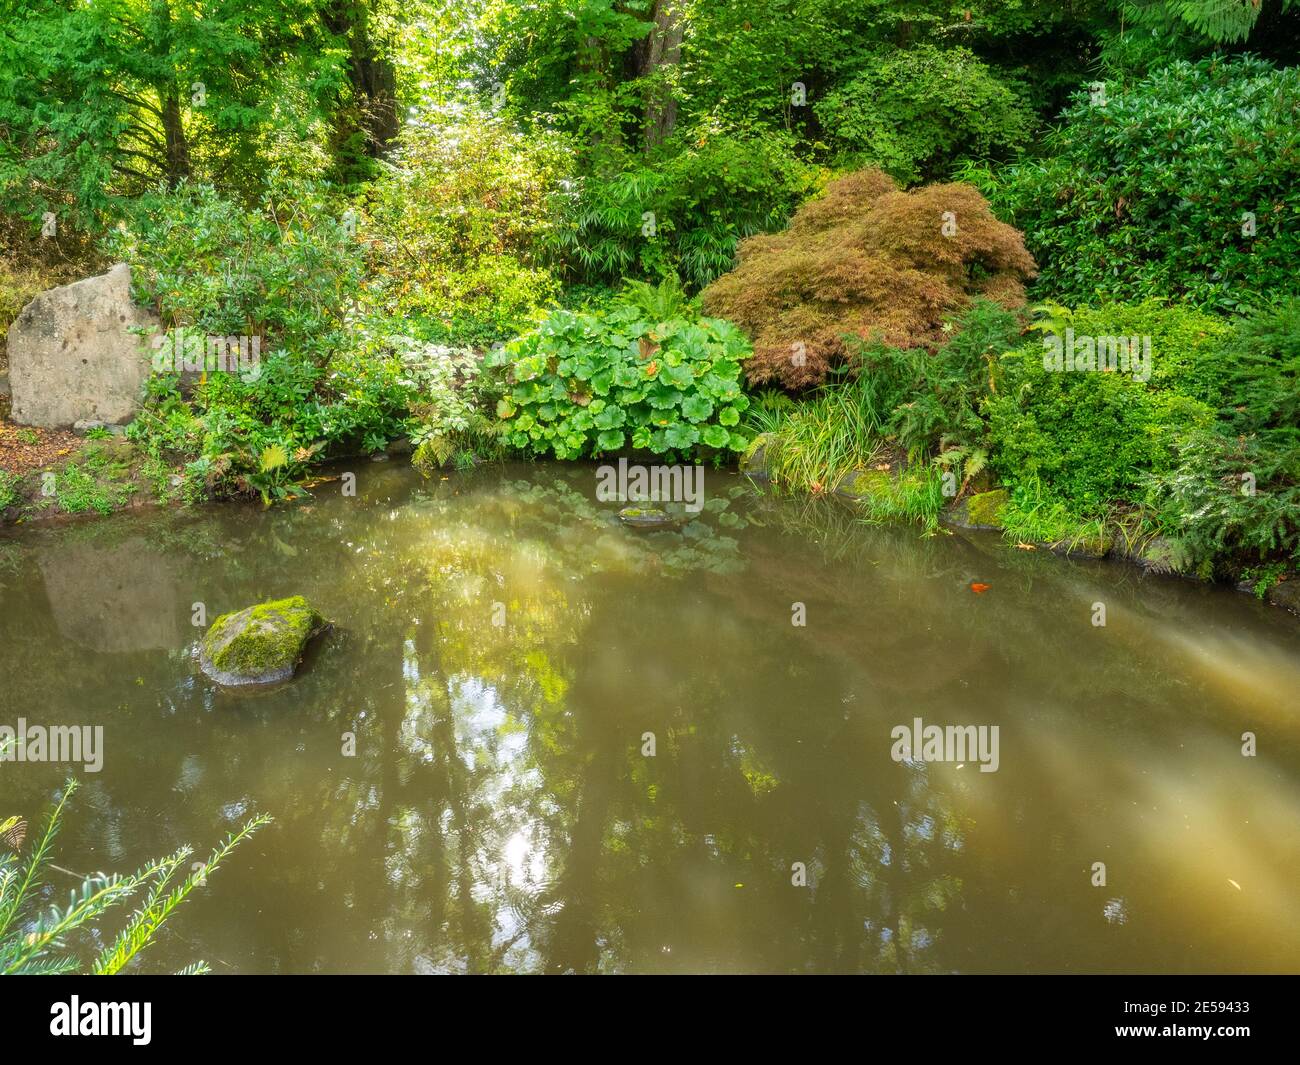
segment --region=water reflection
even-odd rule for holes
[[[204,845],[257,808],[277,817],[223,872],[147,963],[161,969],[200,955],[236,971],[1176,971],[1293,969],[1300,938],[1294,871],[1300,858],[1297,632],[1281,616],[1233,594],[1002,549],[994,542],[865,528],[834,503],[757,498],[733,476],[709,474],[707,509],[681,533],[633,533],[595,498],[590,468],[510,467],[426,482],[404,469],[375,464],[347,499],[329,482],[299,506],[130,516],[0,541],[0,723],[38,708],[47,719],[106,726],[107,764],[83,792],[62,843],[67,868],[125,868],[187,840]],[[308,595],[338,624],[291,686],[251,697],[217,691],[194,668],[193,603],[213,614],[295,592]],[[890,728],[913,719],[1001,726],[1000,771],[890,760]],[[35,813],[63,778],[58,766],[0,765],[3,812]],[[1240,756],[1242,730],[1260,733],[1259,757]],[[1108,627],[1091,626],[1091,603],[1108,602]],[[1089,883],[1093,862],[1107,863],[1107,886]],[[791,625],[793,603],[805,604],[807,625]]]

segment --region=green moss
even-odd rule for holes
[[[307,641],[327,624],[325,619],[312,608],[302,596],[296,596],[254,606],[238,612],[223,615],[215,620],[204,640],[204,649],[213,665],[222,672],[239,675],[259,675],[294,667]]]
[[[972,495],[967,502],[967,513],[971,524],[985,526],[1001,527],[1003,523],[1003,514],[1009,499],[1008,493],[1004,488]]]

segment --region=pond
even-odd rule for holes
[[[140,512],[0,538],[0,722],[103,726],[102,768],[82,779],[54,860],[70,872],[127,871],[188,841],[201,855],[257,810],[275,817],[198,892],[143,960],[151,972],[205,958],[216,972],[1194,972],[1293,971],[1300,953],[1300,628],[1295,618],[1233,591],[1015,549],[995,539],[865,526],[835,500],[773,499],[726,471],[705,474],[705,507],[678,532],[639,532],[618,525],[615,504],[597,502],[594,466],[505,465],[424,480],[402,464],[365,462],[352,497],[330,479],[294,505]],[[289,685],[250,695],[218,690],[197,669],[198,618],[301,593],[335,622]],[[70,770],[62,764],[0,763],[0,813],[41,814]],[[997,750],[921,750],[895,737],[932,726],[974,726]],[[75,879],[54,873],[60,903]]]

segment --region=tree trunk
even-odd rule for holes
[[[680,0],[656,0],[653,11],[654,24],[646,44],[641,76],[651,76],[663,67],[675,66],[680,63],[685,26],[679,9]],[[649,88],[645,101],[644,124],[645,146],[647,150],[658,145],[671,133],[677,118],[678,103],[669,86],[660,81]]]
[[[165,94],[160,93],[162,104],[162,121],[165,138],[165,168],[166,178],[169,188],[174,188],[184,179],[191,175],[191,167],[188,144],[185,134],[179,96],[175,89],[169,89]]]
[[[340,116],[339,123],[359,130],[364,136],[364,152],[371,158],[381,158],[396,137],[400,127],[397,103],[395,65],[381,51],[369,32],[369,11],[367,3],[354,0],[335,0],[323,14],[324,24],[330,32],[346,40],[349,48],[348,78],[356,114]],[[348,140],[345,134],[339,141]]]

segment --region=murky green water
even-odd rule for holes
[[[194,898],[146,961],[155,970],[206,957],[217,972],[672,971],[1295,971],[1300,968],[1300,624],[1239,594],[967,540],[855,525],[837,504],[755,498],[734,475],[707,475],[708,507],[685,533],[645,535],[611,523],[616,506],[595,503],[592,467],[515,466],[427,481],[394,464],[364,464],[353,499],[332,481],[297,506],[128,515],[0,540],[0,723],[103,724],[104,768],[83,778],[56,860],[71,871],[127,870],[186,841],[205,849],[257,809],[277,818]],[[215,614],[288,593],[304,593],[337,622],[290,686],[250,697],[219,692],[196,669],[193,603]],[[999,726],[999,767],[891,759],[892,728],[924,724]],[[66,766],[0,763],[0,813],[36,814],[58,790]],[[1242,756],[1242,732],[1256,733],[1258,755]],[[1094,862],[1105,862],[1106,886],[1092,886]],[[1106,627],[1092,625],[1096,602],[1106,604]]]

